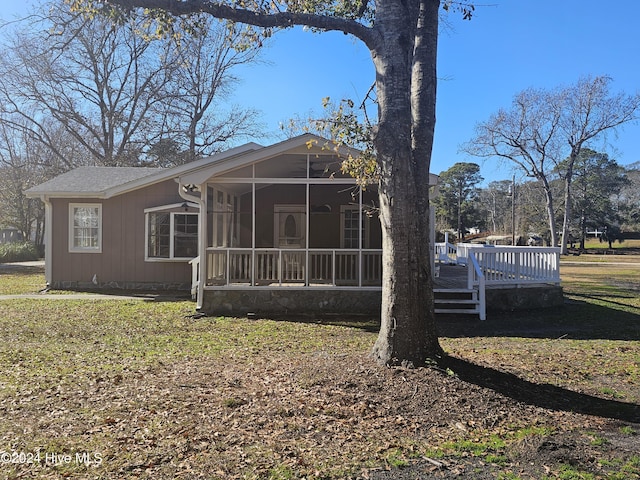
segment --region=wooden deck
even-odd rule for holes
[[[467,288],[467,268],[460,265],[439,264],[435,266],[440,268],[440,272],[439,277],[436,277],[434,281],[434,288],[439,289],[463,289]]]

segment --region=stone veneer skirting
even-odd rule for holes
[[[379,315],[381,303],[381,290],[342,290],[282,289],[259,289],[245,290],[231,289],[205,290],[201,311],[213,315],[233,315],[244,316],[250,313],[267,315],[306,314],[368,314]],[[487,311],[511,311],[557,307],[561,306],[564,301],[561,287],[552,285],[538,285],[529,287],[511,288],[487,288],[486,293]]]
[[[50,287],[54,289],[65,290],[121,290],[125,291],[129,290],[134,291],[189,291],[192,286],[188,283],[163,283],[141,282],[110,282],[95,284],[91,282],[63,281],[51,283]]]
[[[242,290],[231,289],[205,290],[201,311],[211,314],[226,315],[246,315],[250,313],[270,315],[277,314],[332,314],[336,313],[349,314],[372,314],[379,315],[381,302],[381,290],[355,290],[287,289],[264,289]]]
[[[513,311],[534,309],[560,307],[564,302],[563,291],[561,286],[557,285],[534,285],[530,286],[502,288],[488,288],[485,290],[486,294],[487,311]]]

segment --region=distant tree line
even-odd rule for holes
[[[477,186],[483,179],[479,176],[480,168],[477,164],[459,162],[440,174],[440,194],[435,201],[438,230],[456,232],[461,240],[472,227],[489,234],[509,236],[513,234],[522,242],[526,242],[529,235],[540,236],[546,245],[553,245],[547,215],[546,198],[549,190],[554,197],[562,199],[566,185],[561,173],[565,162],[560,162],[557,170],[549,172],[548,186],[541,186],[539,181],[530,179],[522,181],[516,175],[513,180],[492,181],[485,187]],[[573,208],[569,221],[568,245],[583,249],[589,232],[598,232],[598,237],[611,247],[613,242],[620,241],[626,236],[634,236],[640,233],[640,161],[625,168],[607,155],[584,147],[574,162],[572,197]],[[564,212],[561,206],[554,210],[555,221],[560,222],[564,220]]]
[[[580,78],[575,84],[548,90],[530,88],[515,95],[510,108],[501,108],[488,119],[477,124],[475,136],[462,146],[462,151],[472,156],[501,161],[511,166],[514,172],[514,180],[490,184],[484,193],[472,188],[479,180],[471,174],[467,180],[469,187],[466,198],[459,199],[457,225],[465,215],[475,214],[478,225],[504,231],[508,225],[512,233],[542,232],[550,245],[560,245],[562,253],[567,253],[567,248],[578,241],[583,246],[588,228],[602,229],[608,242],[620,238],[622,230],[638,228],[637,201],[637,167],[626,171],[606,155],[592,150],[593,144],[602,144],[608,134],[629,123],[637,120],[640,109],[640,94],[630,95],[611,92],[612,79],[605,76]],[[446,206],[447,198],[437,199],[440,216],[453,225]],[[445,192],[449,190],[449,178],[453,170],[461,171],[459,163],[442,174]],[[507,204],[512,206],[511,216],[499,211]],[[516,186],[515,178],[530,179]],[[508,191],[510,203],[505,197]]]
[[[574,198],[573,191],[576,167],[584,150],[605,139],[606,135],[627,123],[637,120],[640,107],[640,94],[631,95],[611,92],[612,79],[605,76],[580,78],[575,84],[548,90],[530,88],[517,94],[509,109],[503,108],[476,126],[476,135],[464,145],[463,151],[471,155],[483,158],[496,158],[507,162],[522,176],[534,179],[544,195],[550,241],[552,245],[560,245],[562,252],[566,253],[572,235],[570,229],[574,222]],[[556,185],[558,178],[564,185],[558,193]],[[561,221],[557,219],[558,208],[561,213]]]

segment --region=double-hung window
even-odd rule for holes
[[[69,251],[80,253],[101,253],[102,249],[102,204],[88,204],[74,203],[69,205]]]
[[[175,260],[191,259],[198,256],[198,213],[193,213],[181,211],[165,211],[175,206],[168,206],[155,209],[147,209],[146,214],[146,259],[164,259]]]

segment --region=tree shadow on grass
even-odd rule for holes
[[[438,321],[438,333],[440,337],[458,338],[471,337],[512,337],[556,339],[561,338],[587,340],[599,339],[632,341],[640,339],[640,312],[634,313],[632,307],[622,299],[617,301],[609,296],[604,304],[594,304],[592,296],[571,294],[562,307],[550,309],[540,309],[525,311],[501,312],[488,312],[486,321],[479,321],[475,316],[439,316]]]
[[[493,368],[478,365],[453,356],[444,356],[440,363],[441,368],[449,368],[463,381],[493,390],[517,401],[528,404],[548,409],[603,417],[633,423],[640,423],[640,405],[605,399],[573,391],[560,387],[548,384],[538,384],[523,379],[513,374],[497,370]]]

